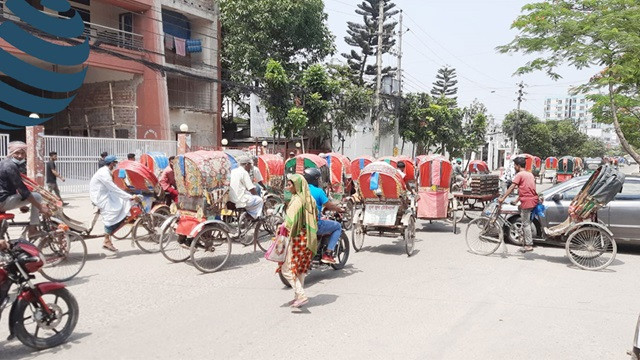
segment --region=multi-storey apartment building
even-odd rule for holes
[[[44,125],[46,134],[147,139],[174,139],[182,124],[188,125],[194,145],[218,145],[221,139],[220,114],[219,22],[217,4],[210,0],[70,0],[72,9],[64,13],[58,13],[41,5],[40,0],[26,0],[29,4],[53,16],[69,17],[78,11],[85,25],[84,36],[89,38],[91,53],[85,65],[89,67],[84,82],[70,106]],[[49,65],[27,55],[0,38],[0,48],[32,64],[55,71],[79,71],[75,69]],[[6,0],[0,0],[0,21],[20,21],[4,5]],[[10,78],[0,75],[0,80],[28,92],[33,90]]]
[[[581,131],[589,136],[601,139],[608,145],[612,147],[618,146],[619,142],[612,125],[594,122],[591,110],[593,102],[583,95],[565,95],[567,96],[550,97],[546,98],[544,105],[544,120],[572,120]]]

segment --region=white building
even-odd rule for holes
[[[594,122],[592,114],[590,110],[594,104],[592,100],[587,99],[585,95],[563,95],[565,96],[550,97],[545,100],[544,107],[544,120],[572,120],[578,127],[580,131],[591,137],[598,138],[605,142],[608,146],[613,147],[619,146],[619,141],[613,129],[613,125]]]

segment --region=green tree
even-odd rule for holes
[[[619,114],[620,95],[625,96],[632,94],[632,88],[640,82],[640,12],[640,2],[633,0],[554,0],[528,4],[523,7],[523,14],[514,21],[511,27],[520,31],[516,38],[508,44],[498,48],[502,53],[519,52],[526,54],[537,54],[538,56],[517,70],[518,75],[540,70],[545,72],[554,80],[561,77],[557,70],[560,65],[566,64],[581,69],[595,67],[594,76],[586,83],[575,90],[583,92],[603,89],[607,95],[611,119],[622,146],[636,161],[640,162],[640,156],[626,138]]]
[[[409,141],[416,144],[419,154],[427,152],[435,138],[433,131],[432,124],[433,118],[428,116],[429,109],[433,101],[430,95],[426,93],[415,93],[406,95],[401,104],[399,124],[399,131],[403,141]]]
[[[273,122],[273,132],[276,137],[284,136],[291,137],[297,134],[297,126],[290,123],[289,113],[293,106],[292,91],[291,82],[285,70],[277,60],[270,59],[267,63],[264,79],[265,84],[264,89],[265,94],[263,95],[262,102],[269,117]]]
[[[586,134],[580,132],[574,123],[570,120],[563,120],[559,121],[547,121],[546,125],[551,133],[552,137],[552,143],[554,146],[554,151],[557,157],[568,155],[577,156],[582,146],[589,138]]]
[[[640,91],[636,88],[635,90],[629,91],[627,95],[619,94],[615,96],[615,102],[618,107],[618,117],[622,131],[629,142],[635,149],[640,149]],[[610,103],[608,96],[598,94],[588,96],[596,102],[592,108],[593,117],[599,122],[609,124],[613,122]]]
[[[263,82],[268,58],[280,63],[286,71],[295,74],[310,64],[317,63],[334,52],[334,38],[329,30],[326,22],[327,18],[322,0],[220,0],[220,19],[222,26],[222,56],[223,80],[236,84],[224,86],[224,96],[230,96],[237,104],[242,104],[242,96],[254,91],[249,85],[254,85],[256,81]]]
[[[329,71],[330,77],[337,86],[338,90],[333,99],[331,114],[332,126],[336,130],[342,135],[350,135],[354,132],[355,124],[361,123],[366,119],[373,104],[373,91],[369,88],[354,84],[351,80],[349,68],[345,66],[330,66]]]
[[[431,91],[432,96],[437,97],[446,97],[455,100],[457,99],[456,95],[458,90],[457,85],[458,81],[457,80],[456,70],[453,68],[449,68],[446,66],[439,69],[436,76],[436,80],[433,84],[433,88]]]
[[[348,36],[345,37],[345,42],[354,48],[348,53],[341,54],[347,61],[350,71],[352,81],[359,86],[372,85],[371,76],[376,75],[375,61],[376,57],[378,42],[378,30],[379,8],[380,1],[384,1],[384,19],[382,45],[382,54],[387,53],[395,44],[394,29],[398,23],[389,18],[397,14],[399,10],[394,10],[396,5],[388,0],[365,0],[357,6],[356,13],[362,16],[362,23],[350,22],[347,23],[347,32]],[[383,75],[387,74],[394,69],[387,67],[382,70]]]
[[[503,131],[509,138],[513,138],[515,136],[519,148],[522,149],[526,148],[529,149],[528,144],[528,134],[532,133],[531,127],[536,124],[540,123],[540,119],[528,112],[523,110],[514,110],[506,115],[502,125]]]
[[[606,145],[602,140],[594,138],[590,138],[583,142],[578,150],[575,155],[579,157],[602,157],[607,155],[607,149]]]

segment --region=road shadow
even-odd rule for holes
[[[35,350],[23,345],[19,340],[5,341],[0,342],[0,347],[3,360],[4,359],[29,359],[44,356],[52,356],[57,355],[64,358],[64,352],[69,350],[75,345],[80,344],[82,339],[93,334],[91,333],[73,333],[65,343],[53,348],[39,351]]]
[[[87,254],[86,261],[96,261],[108,259],[117,259],[126,257],[134,255],[138,255],[147,254],[136,248],[131,250],[121,250],[115,253],[111,252],[106,252],[97,253],[93,253]],[[153,255],[152,253],[148,255]]]
[[[259,248],[257,251],[248,253],[234,255],[233,252],[230,256],[227,262],[222,270],[231,270],[241,268],[248,265],[258,263],[262,257],[264,259],[264,253]]]
[[[453,233],[453,224],[447,221],[435,220],[432,222],[426,221],[422,222],[421,227],[417,227],[416,231],[424,232]],[[461,227],[458,223],[455,234],[461,233]]]
[[[311,311],[309,309],[316,307],[320,307],[328,305],[333,303],[337,301],[338,297],[337,295],[327,294],[320,294],[309,298],[309,302],[301,308],[292,308],[292,314],[311,314]]]
[[[322,282],[328,280],[332,280],[346,278],[362,271],[356,268],[352,264],[348,264],[342,270],[335,270],[332,268],[328,268],[320,270],[318,269],[311,271],[308,275],[305,280],[305,288],[308,288],[314,285]],[[286,287],[284,288],[290,290],[290,288]]]
[[[94,275],[77,276],[70,280],[64,283],[68,286],[69,287],[70,287],[84,284],[89,282],[92,277],[99,276],[96,274],[92,274]]]

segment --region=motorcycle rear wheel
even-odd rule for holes
[[[51,348],[59,345],[65,342],[73,332],[77,323],[79,315],[79,308],[75,297],[65,288],[61,288],[42,295],[43,299],[58,318],[48,323],[43,320],[38,321],[37,317],[42,316],[40,311],[41,305],[38,304],[38,300],[34,300],[34,304],[30,304],[27,300],[20,299],[15,306],[17,306],[18,321],[14,324],[14,332],[18,339],[26,346],[39,350]],[[29,331],[25,325],[25,321],[30,325],[36,325],[33,332]],[[50,336],[45,338],[37,336],[42,332],[50,334]],[[61,305],[60,299],[66,304],[63,308]],[[60,327],[65,319],[63,327]],[[32,308],[36,309],[34,312]]]

